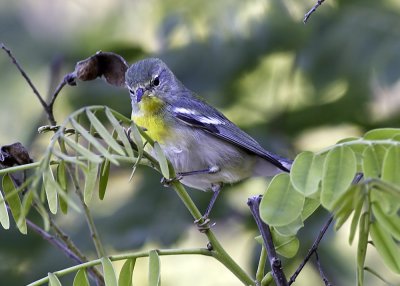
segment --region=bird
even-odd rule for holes
[[[260,176],[264,177],[273,176],[281,172],[290,172],[292,160],[281,157],[266,150],[254,139],[242,130],[219,111],[184,85],[161,59],[155,58],[147,58],[134,63],[128,68],[125,74],[125,82],[130,94],[132,109],[131,118],[135,124],[143,128],[152,139],[158,142],[163,152],[174,168],[181,183],[192,188],[204,191],[212,191],[213,195],[202,218],[204,223],[208,222],[210,213],[223,185],[237,182],[249,177]]]

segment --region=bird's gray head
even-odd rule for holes
[[[131,95],[132,101],[138,103],[142,100],[143,96],[155,96],[161,98],[171,94],[172,91],[179,89],[182,85],[176,78],[172,72],[162,60],[155,58],[149,58],[137,62],[130,66],[125,75],[126,85]]]

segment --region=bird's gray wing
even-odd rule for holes
[[[191,97],[189,101],[187,98],[180,97],[179,103],[175,102],[169,107],[173,113],[175,118],[188,125],[196,128],[200,128],[216,137],[231,143],[247,151],[263,158],[281,170],[288,172],[290,170],[286,167],[291,164],[290,160],[285,159],[278,156],[267,151],[259,145],[259,143],[229,120],[224,115],[214,108],[196,97]]]

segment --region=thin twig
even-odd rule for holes
[[[13,55],[10,49],[9,49],[2,43],[0,43],[0,47],[6,52],[11,59],[13,63],[17,68],[28,84],[29,85],[41,104],[47,112],[48,106],[41,95],[40,94],[36,87],[34,85],[29,77],[19,64],[15,57]]]
[[[307,23],[307,22],[309,18],[316,10],[325,0],[318,0],[316,4],[305,14],[303,21],[304,24]]]
[[[92,216],[89,209],[87,205],[85,204],[83,195],[78,183],[76,182],[75,178],[70,171],[69,169],[68,171],[69,173],[73,183],[75,190],[75,192],[79,198],[80,201],[83,209],[84,209],[85,217],[88,225],[92,240],[94,244],[96,251],[98,258],[105,257],[105,251],[100,239],[99,235]]]
[[[270,263],[272,274],[274,278],[276,285],[280,286],[284,286],[288,285],[286,277],[282,269],[282,264],[276,253],[271,233],[268,225],[261,220],[259,213],[259,205],[261,201],[262,196],[253,197],[249,198],[247,203],[250,209],[258,227],[262,237],[263,237],[264,243],[267,251],[268,257]]]
[[[80,264],[84,263],[88,261],[87,259],[82,259],[76,254],[70,250],[69,246],[68,246],[62,242],[52,235],[47,232],[31,221],[27,219],[26,220],[27,226],[32,230],[42,237],[44,239],[59,249],[70,258],[79,264]],[[88,270],[93,279],[99,281],[104,281],[102,274],[93,267],[92,268],[88,268]]]
[[[325,284],[325,286],[332,286],[332,284],[330,283],[322,269],[319,259],[318,253],[319,252],[315,251],[315,255],[318,269],[321,277]]]
[[[32,222],[30,220],[26,219],[27,224],[32,230],[38,234],[44,239],[48,241],[51,244],[55,246],[61,250],[63,252],[70,258],[74,260],[79,264],[83,263],[84,261],[82,260],[74,253],[63,243],[60,241],[55,237],[44,230]]]
[[[327,230],[333,220],[333,216],[331,216],[325,224],[321,231],[320,231],[318,236],[314,242],[312,246],[307,255],[303,261],[299,266],[291,277],[289,281],[289,285],[290,285],[295,281],[297,277],[300,273],[310,258],[317,249],[319,245],[319,244]]]
[[[75,85],[75,73],[67,74],[59,84],[51,96],[49,104],[47,104],[27,74],[20,65],[10,50],[2,43],[0,43],[0,47],[5,51],[33,91],[43,108],[51,125],[56,126],[57,124],[53,112],[53,106],[56,99],[60,92],[66,84]],[[76,247],[72,244],[70,244],[70,239],[57,227],[56,229],[53,221],[52,228],[58,231],[59,237],[64,240],[65,244],[55,238],[43,230],[41,232],[36,226],[35,230],[45,238],[49,238],[49,242],[61,249],[69,256],[81,263],[84,257]],[[99,244],[98,235],[92,218],[87,207],[84,202],[81,193],[80,199],[82,203],[92,236],[98,253],[105,254],[100,242],[100,252],[99,249]],[[102,285],[103,281],[102,275],[95,269],[92,269],[94,275],[98,281],[98,285]],[[79,189],[77,189],[77,193],[80,193]]]
[[[54,118],[53,111],[53,107],[56,100],[60,92],[66,84],[67,85],[75,85],[75,74],[73,73],[71,73],[64,76],[63,80],[59,83],[52,95],[48,105],[48,111],[49,119],[52,118],[52,120],[49,120],[52,125],[56,125],[56,122]]]
[[[86,262],[90,260],[78,249],[74,243],[70,238],[54,221],[50,215],[49,214],[49,218],[50,226],[54,231],[58,237],[62,240],[66,247],[84,262]],[[94,267],[90,269],[93,273],[93,277],[96,281],[98,286],[100,286],[104,285],[104,278],[102,274]]]

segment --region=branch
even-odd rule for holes
[[[54,118],[53,111],[53,107],[56,100],[60,92],[66,84],[67,85],[76,85],[75,81],[75,77],[74,73],[70,73],[66,75],[65,75],[62,81],[59,83],[51,97],[50,101],[48,105],[48,109],[47,111],[49,118],[50,123],[54,126],[55,124],[56,126],[56,122]]]
[[[304,24],[306,24],[309,18],[316,10],[325,0],[318,0],[316,4],[305,14],[303,21]]]
[[[211,256],[211,252],[207,249],[201,248],[195,248],[193,249],[160,249],[156,251],[159,256],[176,255],[198,255]],[[59,271],[54,272],[52,273],[59,277],[67,274],[76,272],[81,269],[83,269],[97,265],[101,264],[101,258],[94,260],[64,269]],[[131,258],[139,258],[148,257],[151,250],[146,251],[124,254],[108,256],[111,261],[116,261],[125,260]],[[36,286],[41,285],[48,282],[49,280],[48,276],[41,279],[31,283],[26,286]]]
[[[27,224],[29,228],[35,232],[48,242],[56,247],[66,254],[66,256],[77,262],[79,264],[81,264],[86,261],[78,257],[78,255],[71,251],[67,245],[62,242],[52,235],[51,235],[31,221],[27,219],[26,220]],[[99,272],[94,268],[89,268],[88,270],[93,279],[100,281],[104,280],[104,279],[101,273]]]
[[[0,47],[6,52],[11,59],[13,64],[15,65],[29,85],[38,99],[41,104],[46,111],[48,107],[46,103],[40,94],[37,89],[33,84],[30,78],[29,77],[19,64],[16,59],[13,55],[10,49],[9,49],[2,43],[0,43]]]
[[[297,277],[300,273],[310,258],[316,251],[318,247],[320,242],[325,234],[328,228],[333,220],[333,216],[331,216],[325,224],[318,236],[314,242],[312,246],[307,255],[303,261],[299,266],[291,277],[289,281],[289,285],[290,285],[295,281]]]
[[[256,223],[261,234],[266,248],[271,269],[276,285],[280,286],[284,286],[288,285],[286,277],[282,269],[282,264],[276,253],[271,233],[268,225],[261,220],[259,213],[259,205],[261,201],[262,195],[255,197],[249,198],[247,203],[249,206]]]
[[[202,231],[207,237],[210,243],[210,248],[214,251],[211,251],[212,256],[220,262],[236,276],[245,285],[255,285],[255,281],[238,265],[226,251],[222,246],[209,227],[203,231]],[[172,181],[171,185],[193,217],[196,221],[197,220],[202,217],[200,212],[192,200],[183,186],[179,181]],[[153,158],[150,155],[149,158]],[[176,174],[171,174],[174,176]]]
[[[324,281],[325,286],[332,286],[332,284],[330,283],[322,269],[319,259],[318,253],[319,252],[315,251],[315,255],[318,268],[320,275],[321,276],[323,281]]]

